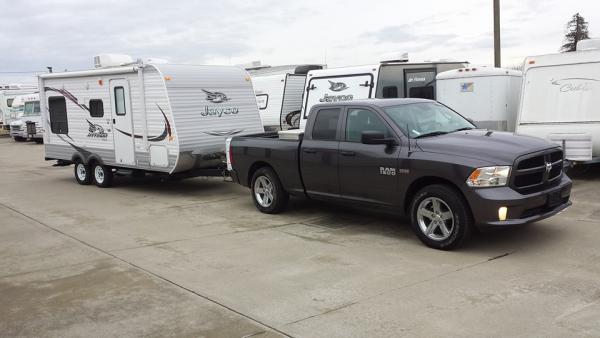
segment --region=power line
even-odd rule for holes
[[[43,70],[39,70],[37,71],[0,71],[0,74],[18,74],[35,73],[43,73],[48,72]]]

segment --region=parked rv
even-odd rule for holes
[[[437,101],[441,102],[464,116],[474,121],[479,128],[503,131],[514,131],[519,107],[522,78],[521,71],[499,68],[475,67],[468,67],[443,72],[437,75],[436,79],[437,89]]]
[[[287,116],[296,116],[297,119],[302,106],[302,99],[305,86],[306,74],[311,70],[324,68],[320,65],[301,65],[295,67],[291,72],[286,69],[282,71],[269,70],[274,67],[262,68],[262,73],[254,69],[255,75],[252,75],[252,81],[263,125],[266,130],[278,130],[290,125],[286,123]]]
[[[101,187],[110,186],[114,173],[154,173],[181,177],[221,175],[223,171],[225,139],[230,136],[263,132],[254,94],[248,73],[239,67],[133,62],[129,56],[101,55],[95,58],[95,70],[46,74],[39,76],[40,102],[44,124],[45,158],[75,165],[74,173],[78,184],[88,184],[92,182]]]
[[[467,120],[447,107],[434,101],[419,99],[374,99],[313,105],[305,131],[291,130],[269,134],[234,137],[228,141],[228,167],[235,182],[251,188],[251,195],[258,210],[265,213],[277,213],[283,211],[290,195],[365,207],[371,209],[382,208],[411,217],[414,231],[426,245],[440,249],[450,249],[464,243],[473,227],[502,227],[533,222],[555,215],[570,205],[571,180],[563,173],[562,151],[559,146],[541,139],[502,132],[479,130]]]
[[[299,128],[303,129],[313,105],[328,102],[339,102],[370,98],[413,98],[436,99],[437,95],[435,79],[438,73],[453,69],[466,67],[469,62],[437,61],[414,63],[409,62],[407,53],[405,53],[401,55],[392,55],[385,58],[381,63],[372,65],[314,70],[308,73],[300,120],[289,118],[290,122],[299,121]]]
[[[17,120],[12,121],[10,124],[10,136],[16,141],[24,141],[28,139],[34,140],[38,143],[43,143],[43,138],[40,107],[39,98],[39,94],[31,94],[16,97],[14,102],[19,102],[12,105],[15,107],[19,107],[20,112]]]
[[[523,90],[516,128],[516,133],[544,138],[563,145],[566,159],[575,162],[586,162],[600,159],[600,40],[584,40],[578,44],[578,51],[572,52],[526,57],[524,64],[524,79]]]
[[[11,122],[17,119],[17,115],[19,114],[19,104],[20,100],[14,101],[17,96],[36,93],[38,91],[36,86],[30,85],[10,84],[12,85],[0,85],[0,124],[2,128],[8,130]],[[12,106],[14,102],[15,107]]]

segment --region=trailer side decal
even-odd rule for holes
[[[166,115],[161,107],[157,104],[158,109],[160,110],[164,118],[165,122],[164,128],[162,133],[160,135],[156,136],[148,136],[148,141],[153,142],[158,142],[164,140],[168,135],[168,139],[170,142],[173,138],[170,124]],[[115,130],[116,130],[125,135],[131,137],[135,137],[133,138],[140,139],[144,137],[142,135],[132,134],[115,128]]]

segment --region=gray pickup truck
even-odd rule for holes
[[[375,209],[382,208],[410,217],[415,232],[426,245],[439,249],[451,249],[465,243],[474,227],[502,227],[538,221],[559,213],[570,205],[571,180],[563,172],[563,153],[560,147],[544,140],[510,133],[476,129],[475,125],[447,107],[434,101],[417,99],[372,99],[316,105],[312,108],[304,132],[295,131],[234,137],[228,140],[227,153],[228,167],[234,182],[250,187],[255,205],[263,213],[277,213],[283,211],[290,195],[339,202]]]

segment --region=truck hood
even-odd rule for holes
[[[469,130],[442,135],[423,138],[417,140],[417,145],[424,151],[477,159],[488,162],[495,165],[512,165],[515,159],[522,155],[556,147],[557,146],[543,139],[506,132],[489,131],[489,136],[487,130]]]

